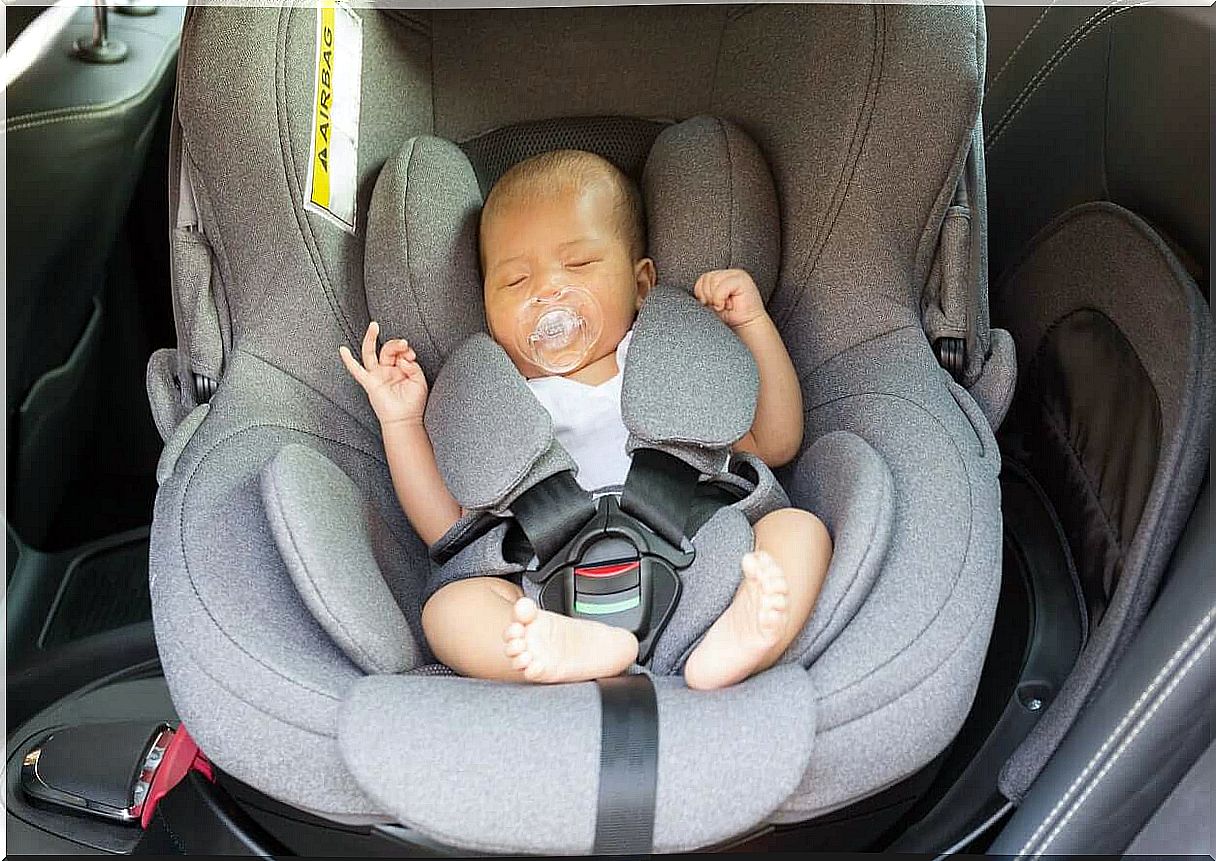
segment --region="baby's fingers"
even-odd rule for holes
[[[425,378],[420,365],[411,359],[407,359],[403,357],[397,360],[396,367],[404,372],[407,378],[413,380],[418,379],[425,380]]]
[[[339,349],[340,358],[350,374],[361,384],[365,386],[370,379],[370,375],[366,370],[353,356],[347,346],[341,345]]]
[[[402,339],[394,339],[387,342],[381,350],[380,357],[380,364],[387,366],[392,366],[396,364],[399,358],[403,357],[410,361],[415,360],[415,353],[406,340]]]
[[[372,321],[369,325],[362,342],[362,356],[364,367],[369,370],[378,364],[376,353],[376,341],[379,331],[378,322]]]

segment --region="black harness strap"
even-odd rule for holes
[[[678,458],[657,449],[639,448],[634,450],[630,467],[620,501],[621,510],[639,519],[676,548],[683,546],[686,534],[685,529],[697,490],[699,471]]]
[[[659,731],[656,693],[651,679],[642,673],[597,680],[601,698],[601,722],[602,728],[597,816],[593,853],[597,855],[646,855],[652,853],[656,802]]]
[[[526,536],[542,566],[571,541],[597,512],[591,495],[579,485],[571,471],[563,471],[543,479],[516,499],[510,506],[511,512]]]

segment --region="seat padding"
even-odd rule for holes
[[[401,673],[423,662],[425,657],[383,577],[370,532],[387,530],[376,510],[370,506],[346,474],[321,454],[301,444],[288,444],[260,471],[261,499],[274,537],[292,580],[314,617],[354,663],[367,673]]]
[[[578,471],[573,459],[555,443],[552,418],[535,397],[505,351],[485,333],[476,333],[463,342],[448,358],[429,393],[424,419],[441,475],[452,496],[466,509],[489,509],[508,506],[519,491],[563,470]]]
[[[717,117],[698,116],[668,127],[657,137],[644,171],[642,185],[650,231],[648,252],[665,282],[689,291],[701,273],[715,269],[742,268],[751,274],[766,302],[776,287],[781,247],[781,230],[776,193],[768,166],[756,143],[735,124]]]
[[[748,349],[713,313],[685,291],[672,286],[658,286],[646,298],[637,319],[622,382],[621,404],[624,422],[630,433],[628,451],[642,445],[664,448],[708,474],[725,468],[729,446],[746,434],[754,418],[759,379],[755,361]]]
[[[473,169],[464,153],[453,142],[427,135],[412,138],[381,168],[368,210],[364,275],[369,315],[380,323],[384,337],[405,337],[414,348],[420,365],[431,380],[450,351],[467,335],[484,328],[477,246],[477,231],[482,199]]]
[[[592,850],[595,827],[601,726],[598,688],[592,683],[549,686],[521,685],[471,679],[373,675],[357,682],[340,711],[338,739],[343,760],[362,788],[402,822],[446,842],[478,851],[526,852],[541,855],[585,854]],[[815,740],[814,691],[805,672],[797,666],[777,667],[729,689],[711,692],[691,691],[679,678],[655,678],[660,731],[654,848],[660,852],[684,851],[727,839],[761,820],[792,791],[806,767]]]

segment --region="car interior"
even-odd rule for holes
[[[563,6],[321,1],[311,5],[81,6],[44,37],[54,7],[6,6],[6,59],[33,50],[7,82],[7,843],[9,853],[314,855],[627,854],[698,851],[840,851],[1054,855],[1208,853],[1215,589],[1209,472],[1214,368],[1210,301],[1211,49],[1216,19],[1209,9],[1142,5],[667,4]],[[468,371],[482,321],[475,223],[485,194],[513,163],[559,147],[596,151],[639,183],[661,286],[640,316],[630,361],[662,386],[625,388],[643,448],[694,464],[751,405],[737,378],[699,373],[724,346],[681,309],[698,273],[727,265],[752,271],[799,373],[807,426],[799,458],[774,472],[784,494],[828,524],[836,549],[815,615],[781,664],[727,691],[691,692],[668,668],[688,644],[658,637],[652,670],[598,683],[529,687],[455,678],[421,639],[420,582],[451,560],[523,572],[544,555],[523,504],[550,494],[570,462],[510,378]],[[337,358],[374,321],[415,345],[442,414],[428,424],[439,458],[477,501],[447,547],[427,553],[395,499],[374,414]],[[743,498],[672,540],[694,555],[684,588],[706,591],[751,540]],[[511,418],[470,429],[462,418],[483,408]],[[516,517],[532,549],[516,554],[508,518]],[[730,473],[745,498],[758,474]],[[526,769],[532,792],[509,791]],[[677,423],[651,419],[676,403]]]

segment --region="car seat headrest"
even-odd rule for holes
[[[405,337],[414,349],[419,362],[430,380],[454,348],[471,333],[485,329],[477,240],[478,220],[483,200],[471,165],[459,147],[449,141],[429,135],[410,138],[396,155],[387,161],[378,177],[368,210],[364,276],[369,316],[380,323],[383,337]]]
[[[758,147],[738,126],[716,117],[701,116],[667,127],[656,140],[645,167],[642,186],[648,221],[649,255],[654,259],[660,282],[690,289],[701,274],[714,269],[741,268],[750,272],[766,303],[776,285],[780,258],[780,222],[776,192],[769,169]]]
[[[627,117],[574,118],[526,123],[490,132],[460,145],[432,136],[413,137],[383,166],[368,211],[365,269],[365,285],[370,316],[380,322],[384,338],[404,337],[410,341],[427,376],[433,376],[453,349],[472,332],[485,329],[477,245],[477,222],[485,190],[516,161],[554,148],[573,147],[600,153],[639,182],[647,211],[648,255],[654,258],[660,282],[690,290],[703,271],[740,267],[751,273],[766,301],[775,287],[780,255],[778,203],[771,175],[760,150],[739,127],[718,118],[703,116],[663,127],[659,122]]]

